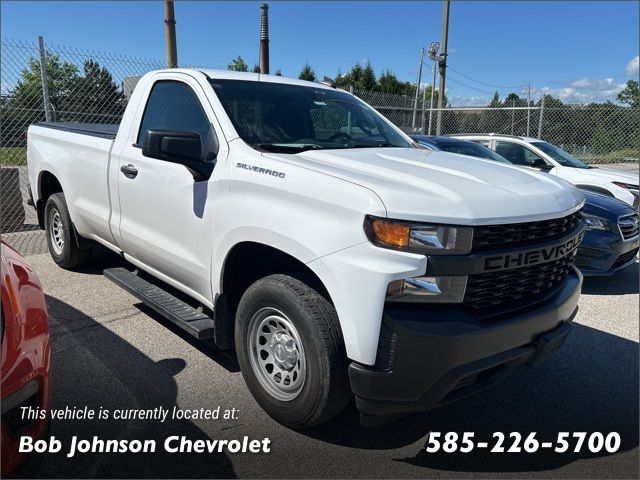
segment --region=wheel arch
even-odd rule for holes
[[[294,274],[309,283],[311,287],[326,298],[330,303],[334,304],[330,294],[320,277],[314,270],[293,255],[278,248],[263,243],[252,241],[243,241],[234,245],[228,252],[222,265],[220,276],[220,292],[216,294],[214,302],[216,339],[215,343],[222,349],[232,349],[235,323],[235,315],[240,299],[249,286],[262,278],[275,274]]]
[[[38,174],[37,191],[38,198],[36,202],[36,209],[40,228],[44,228],[44,209],[47,201],[50,196],[55,193],[64,193],[61,182],[58,179],[55,174],[48,170],[43,170]]]

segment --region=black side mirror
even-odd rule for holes
[[[142,147],[142,153],[144,156],[183,165],[193,174],[195,180],[204,180],[210,177],[216,162],[211,162],[205,161],[203,152],[202,139],[199,133],[190,131],[152,130],[148,130],[145,141]]]
[[[548,171],[554,168],[550,165],[541,158],[535,158],[531,163],[531,167],[536,168],[538,168],[544,171]]]

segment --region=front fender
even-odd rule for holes
[[[423,275],[426,270],[427,256],[379,248],[367,241],[309,262],[307,266],[319,277],[332,299],[338,315],[344,339],[347,355],[351,359],[370,366],[375,363],[386,293],[389,283],[398,279]]]

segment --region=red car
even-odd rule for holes
[[[1,292],[1,313],[0,328],[2,337],[0,383],[1,400],[0,404],[2,421],[1,434],[1,467],[2,477],[10,474],[25,458],[27,454],[18,452],[19,440],[21,436],[29,436],[36,440],[46,436],[48,423],[46,414],[23,418],[21,407],[30,407],[34,410],[48,412],[50,403],[50,360],[51,354],[47,308],[41,283],[29,264],[22,256],[2,241],[0,246],[1,268],[0,288]]]

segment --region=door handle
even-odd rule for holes
[[[134,178],[138,175],[138,170],[131,164],[127,164],[129,165],[123,165],[120,169],[123,174],[128,178]]]

